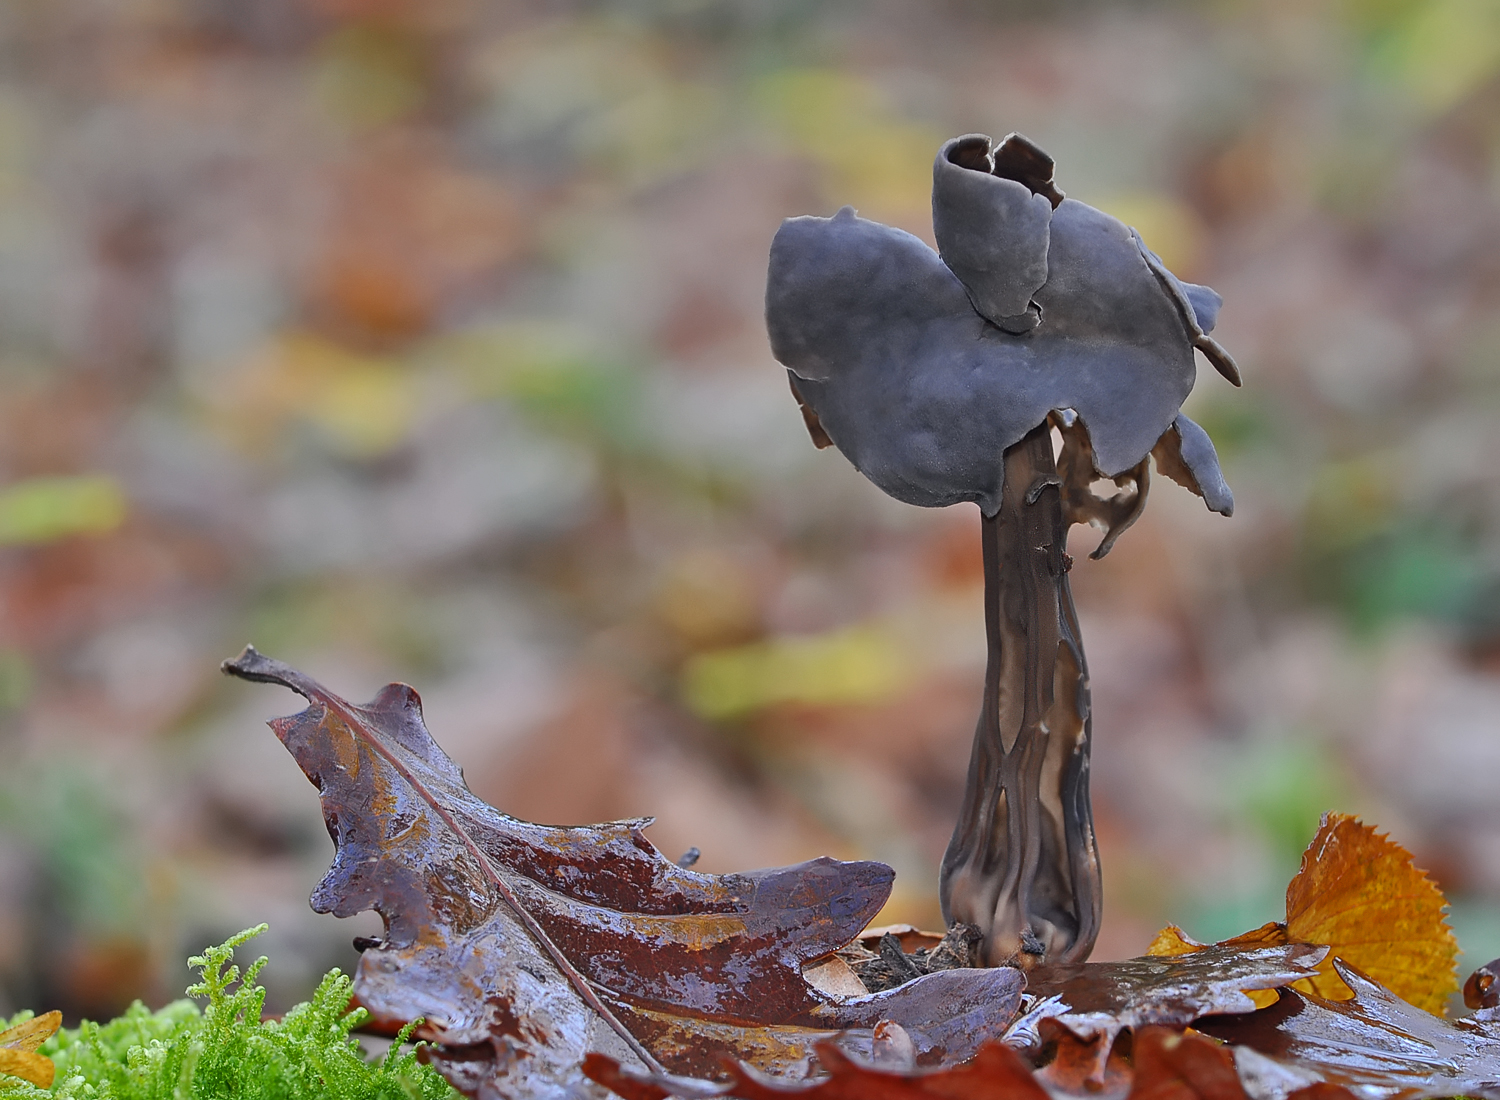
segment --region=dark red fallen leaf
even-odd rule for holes
[[[1055,1100],[1249,1100],[1231,1049],[1182,1027],[1153,1025],[1146,1018],[1170,1019],[1247,1004],[1243,989],[1267,984],[1282,986],[1313,971],[1323,952],[1304,944],[1246,950],[1219,948],[1177,959],[1145,959],[1054,968],[1050,977],[1065,977],[1048,1001],[1037,1003],[1032,1060],[1009,1047],[986,1047],[971,1064],[933,1071],[894,1072],[872,1065],[862,1044],[854,1048],[863,1060],[850,1059],[850,1037],[816,1047],[828,1078],[816,1084],[793,1085],[763,1080],[752,1070],[737,1068],[735,1077],[710,1095],[731,1095],[741,1100],[773,1100],[790,1096],[818,1100],[906,1100],[939,1096],[954,1100],[1036,1096],[1036,1088]],[[660,1100],[669,1095],[706,1095],[677,1087],[681,1082],[625,1070],[609,1059],[593,1059],[585,1072],[629,1100]],[[1280,1097],[1319,1079],[1316,1073],[1280,1074]],[[1006,1043],[1020,1042],[1025,1018],[1019,1018]],[[1273,1071],[1282,1068],[1274,1060],[1252,1054]],[[1086,1011],[1070,1012],[1066,1000],[1070,995]],[[1306,1100],[1350,1100],[1330,1094]]]
[[[677,1089],[669,1078],[649,1081],[606,1060],[588,1074],[629,1100],[660,1100],[669,1095],[696,1096],[727,1095],[746,1100],[807,1096],[807,1100],[910,1100],[939,1096],[952,1100],[987,1100],[991,1097],[1034,1097],[1038,1086],[1053,1100],[1335,1100],[1408,1100],[1465,1095],[1500,1100],[1500,1013],[1482,1013],[1468,1020],[1448,1022],[1402,1001],[1355,970],[1339,962],[1338,973],[1355,995],[1351,1001],[1330,1001],[1284,988],[1275,1007],[1243,1015],[1209,1016],[1190,1029],[1136,1024],[1124,1035],[1102,1031],[1081,1039],[1054,1017],[1040,1020],[1035,1071],[1021,1055],[1000,1057],[988,1047],[969,1065],[926,1072],[892,1073],[852,1061],[844,1049],[820,1044],[817,1054],[830,1077],[812,1086],[767,1082],[745,1068],[711,1094]],[[1102,972],[1108,963],[1085,968]]]
[[[721,876],[694,873],[666,859],[644,836],[645,819],[578,828],[541,826],[509,817],[476,798],[425,728],[416,691],[390,684],[368,706],[351,705],[294,670],[248,649],[223,667],[241,678],[281,684],[309,699],[308,709],[270,725],[322,794],[324,816],[336,847],[333,865],[310,899],[315,910],[344,916],[375,909],[386,923],[383,939],[364,950],[356,977],[356,996],[380,1019],[426,1018],[432,1060],[462,1091],[517,1097],[551,1095],[581,1081],[579,1066],[586,1052],[599,1051],[658,1070],[712,1076],[726,1057],[746,1060],[762,1071],[801,1078],[810,1066],[813,1045],[840,1030],[868,1050],[876,1023],[891,1019],[909,1034],[917,1064],[943,1065],[965,1060],[1006,1028],[1018,1005],[1025,978],[1013,969],[935,972],[890,992],[847,998],[824,994],[804,980],[803,967],[851,941],[885,902],[894,873],[882,864],[820,859],[792,867]]]
[[[1128,1100],[1249,1100],[1229,1051],[1212,1041],[1191,1033],[1158,1027],[1146,1027],[1135,1032],[1133,1049],[1134,1079]]]
[[[805,1089],[790,1090],[739,1066],[729,1091],[739,1100],[783,1100],[791,1094],[811,1100],[917,1100],[936,1097],[970,1100],[1047,1100],[1047,1092],[1036,1082],[1028,1065],[1014,1049],[999,1043],[987,1044],[967,1064],[927,1074],[895,1074],[862,1066],[852,1060],[832,1043],[819,1043],[816,1053],[830,1077]]]
[[[1319,1082],[1296,1090],[1288,1094],[1287,1100],[1361,1100],[1346,1087],[1326,1082]]]
[[[1336,959],[1334,969],[1354,993],[1353,999],[1337,1001],[1285,989],[1277,1005],[1253,1014],[1205,1019],[1196,1025],[1199,1030],[1234,1044],[1244,1045],[1270,1058],[1318,1073],[1330,1084],[1351,1087],[1365,1098],[1402,1096],[1403,1100],[1463,1095],[1500,1098],[1500,1021],[1490,1012],[1450,1022],[1405,1002],[1357,970]]]
[[[584,1075],[613,1092],[624,1100],[664,1100],[672,1095],[671,1089],[661,1082],[627,1073],[615,1059],[592,1051],[584,1057],[581,1068]],[[722,1086],[714,1091],[720,1093]]]
[[[743,1067],[734,1067],[734,1076],[711,1094],[732,1096],[739,1100],[907,1100],[1038,1100],[1065,1097],[1111,1100],[1249,1100],[1228,1047],[1190,1031],[1148,1026],[1134,1032],[1129,1055],[1108,1051],[1110,1070],[1104,1081],[1090,1081],[1087,1072],[1103,1036],[1084,1041],[1059,1028],[1052,1037],[1059,1043],[1047,1064],[1035,1072],[1018,1052],[1000,1043],[987,1046],[967,1065],[927,1072],[892,1073],[853,1061],[835,1043],[819,1043],[816,1053],[829,1076],[814,1084],[792,1085],[770,1081]],[[595,1055],[585,1063],[585,1074],[627,1100],[662,1100],[674,1094],[703,1097],[705,1093],[680,1089],[681,1082],[666,1078],[650,1079],[623,1069],[610,1058]],[[1339,1095],[1310,1095],[1304,1100],[1346,1100]]]
[[[1054,1095],[1088,1096],[1097,1100],[1123,1100],[1130,1091],[1133,1077],[1132,1067],[1112,1035],[1097,1033],[1086,1038],[1080,1038],[1052,1017],[1041,1021],[1038,1029],[1044,1065],[1034,1075]]]
[[[968,1064],[930,1072],[892,1072],[855,1062],[833,1042],[820,1042],[815,1049],[827,1076],[819,1081],[797,1085],[773,1080],[748,1067],[730,1062],[731,1079],[719,1087],[718,1094],[745,1100],[931,1100],[1048,1100],[1048,1094],[1033,1076],[1030,1066],[1014,1049],[999,1043],[986,1044]],[[584,1066],[585,1074],[627,1100],[662,1100],[675,1092],[666,1079],[651,1081],[623,1071],[609,1058],[593,1055]]]

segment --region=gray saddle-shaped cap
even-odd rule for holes
[[[1226,513],[1233,505],[1206,433],[1179,413],[1196,377],[1195,346],[1238,385],[1235,364],[1209,336],[1221,300],[1212,290],[1178,281],[1130,228],[1103,212],[1061,195],[1052,184],[1051,159],[1017,134],[994,147],[980,134],[946,142],[934,163],[934,225],[939,253],[908,232],[863,219],[847,206],[831,218],[801,217],[785,220],[772,243],[766,305],[771,346],[816,426],[874,483],[900,500],[928,507],[973,500],[991,516],[999,507],[1004,451],[1057,410],[1072,410],[1088,429],[1099,474],[1119,476],[1157,448],[1158,466]]]

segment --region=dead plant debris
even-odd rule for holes
[[[426,1055],[457,1088],[473,1097],[710,1097],[893,1100],[1088,1097],[1092,1100],[1409,1100],[1464,1095],[1500,1100],[1500,1017],[1493,1007],[1452,1022],[1432,1012],[1454,988],[1452,942],[1438,890],[1399,845],[1350,817],[1328,814],[1288,892],[1288,919],[1210,947],[1168,927],[1143,958],[1114,962],[975,968],[978,932],[958,925],[943,936],[900,927],[861,932],[885,900],[894,874],[882,864],[821,859],[792,867],[721,876],[698,874],[666,858],[644,837],[647,819],[562,829],[518,820],[476,799],[423,725],[419,697],[407,685],[389,685],[367,706],[351,705],[294,670],[248,649],[225,671],[292,688],[311,705],[270,725],[320,791],[336,857],[311,899],[316,909],[345,917],[372,908],[385,919],[385,935],[364,945],[355,995],[387,1028],[422,1015]],[[1482,967],[1467,986],[1476,999],[1490,996],[1494,975]]]

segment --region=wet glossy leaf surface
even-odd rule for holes
[[[1230,1043],[1246,1045],[1263,1054],[1317,1072],[1331,1083],[1358,1086],[1369,1096],[1439,1097],[1461,1095],[1500,1097],[1500,1022],[1490,1012],[1455,1021],[1443,1020],[1404,1001],[1354,969],[1336,961],[1334,970],[1353,992],[1353,999],[1337,1001],[1288,990],[1274,1007],[1250,1015],[1203,1020],[1196,1025],[1200,1030]]]
[[[1246,950],[1217,946],[1172,958],[1145,957],[1114,963],[1090,963],[1034,968],[1029,974],[1029,992],[1042,997],[1058,997],[1062,1009],[1054,1020],[1083,1039],[1099,1034],[1110,1040],[1123,1029],[1153,1025],[1181,1027],[1207,1015],[1245,1012],[1254,1008],[1247,991],[1277,988],[1313,973],[1326,949],[1308,945],[1292,944]]]
[[[708,1093],[668,1078],[651,1078],[622,1068],[606,1056],[591,1056],[584,1067],[588,1076],[627,1100],[662,1100],[671,1095],[693,1096],[728,1095],[745,1100],[771,1100],[793,1096],[816,1100],[913,1100],[924,1097],[944,1097],[953,1100],[1039,1100],[1043,1097],[1088,1097],[1092,1100],[1248,1100],[1252,1094],[1264,1100],[1263,1092],[1247,1093],[1234,1049],[1192,1030],[1148,1026],[1135,1031],[1132,1042],[1119,1045],[1109,1054],[1107,1073],[1096,1077],[1088,1072],[1103,1036],[1085,1042],[1060,1031],[1055,1049],[1050,1042],[1039,1070],[1010,1047],[998,1044],[984,1047],[969,1065],[931,1072],[892,1072],[856,1062],[833,1043],[818,1044],[817,1055],[827,1076],[815,1083],[798,1085],[768,1081],[750,1069],[736,1068],[732,1079]],[[1279,1097],[1306,1100],[1344,1100],[1351,1095],[1344,1085],[1318,1080],[1316,1075],[1291,1073],[1280,1079],[1297,1087],[1280,1090]],[[1257,1056],[1275,1072],[1275,1061]]]
[[[697,874],[666,859],[643,835],[644,820],[567,828],[535,825],[505,815],[475,797],[423,725],[419,697],[407,685],[390,685],[365,706],[351,705],[294,670],[249,650],[224,667],[235,676],[289,686],[312,704],[299,714],[270,724],[322,795],[325,819],[337,847],[332,867],[311,896],[315,910],[346,916],[372,908],[385,919],[386,936],[363,951],[356,981],[357,998],[380,1020],[426,1018],[425,1033],[440,1044],[431,1057],[462,1090],[520,1096],[547,1095],[578,1080],[578,1064],[591,1049],[676,1072],[713,1075],[726,1055],[744,1059],[765,1072],[803,1076],[814,1043],[844,1030],[855,1049],[869,1050],[877,1022],[893,1020],[910,1036],[917,1064],[941,1065],[963,1060],[1004,1031],[1019,1003],[1024,980],[1017,970],[954,970],[935,973],[884,993],[836,998],[807,984],[801,969],[851,941],[885,902],[893,873],[882,864],[819,859],[791,867],[723,876]]]
[[[810,1100],[914,1100],[939,1097],[967,1100],[1046,1100],[1048,1094],[1034,1076],[1028,1063],[1012,1049],[1002,1044],[988,1044],[966,1065],[931,1073],[896,1073],[852,1061],[835,1043],[819,1043],[816,1054],[827,1077],[812,1084],[798,1085],[775,1082],[744,1067],[733,1067],[733,1077],[720,1091],[742,1100],[780,1100],[787,1097],[801,1097]],[[662,1100],[671,1094],[665,1082],[655,1083],[621,1071],[607,1059],[595,1057],[584,1067],[589,1076],[628,1100]]]

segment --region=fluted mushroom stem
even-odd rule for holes
[[[1050,431],[1044,423],[1006,451],[1002,506],[995,517],[982,519],[988,656],[984,702],[976,732],[961,813],[942,865],[940,892],[945,920],[975,925],[984,936],[983,957],[986,965],[1081,962],[1091,951],[1101,920],[1101,880],[1088,788],[1091,727],[1088,676],[1068,578],[1067,531]]]

